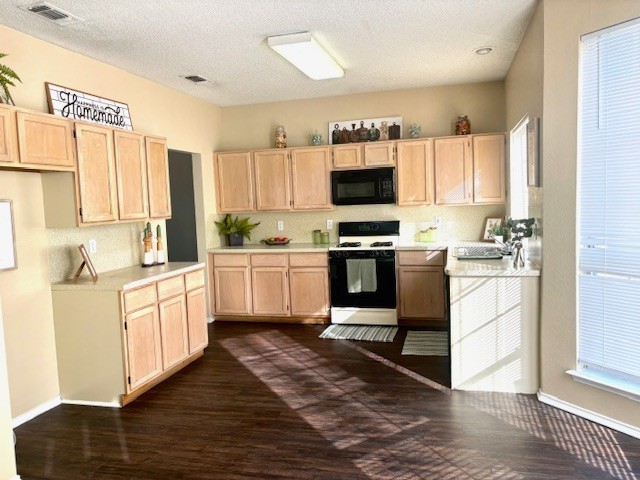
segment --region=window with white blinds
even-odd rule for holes
[[[581,53],[579,134],[578,274],[578,370],[607,375],[640,386],[640,21],[635,20],[582,37]]]
[[[509,159],[510,168],[509,172],[510,180],[510,207],[509,216],[515,219],[528,218],[529,214],[528,203],[527,168],[527,127],[530,119],[526,117],[510,132],[510,146]]]

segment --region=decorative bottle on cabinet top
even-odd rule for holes
[[[466,115],[459,115],[455,125],[455,135],[467,135],[471,133],[471,129],[470,122]]]
[[[278,148],[286,148],[287,146],[286,133],[284,127],[285,126],[279,125],[276,127],[275,134],[275,147]]]

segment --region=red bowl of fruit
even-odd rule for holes
[[[261,243],[272,246],[275,245],[287,245],[290,241],[291,240],[287,237],[269,237],[271,238],[261,240]]]

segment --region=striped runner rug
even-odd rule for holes
[[[449,356],[448,339],[448,333],[445,331],[408,331],[401,354],[406,355],[446,356]]]
[[[377,342],[392,342],[398,330],[398,327],[382,326],[341,325],[334,324],[325,329],[319,337],[324,338],[338,340],[353,340]]]

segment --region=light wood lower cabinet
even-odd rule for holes
[[[188,334],[186,302],[184,295],[180,295],[163,301],[158,304],[163,357],[163,369],[169,369],[189,355]]]
[[[134,390],[162,372],[163,366],[160,331],[160,325],[158,319],[158,308],[154,305],[150,305],[125,316],[126,344],[128,367],[128,391]]]
[[[434,325],[447,326],[446,289],[446,279],[444,271],[445,260],[445,252],[438,250],[423,250],[419,251],[398,251],[398,266],[397,275],[399,308],[398,315],[400,324],[409,325]]]
[[[304,268],[290,268],[289,273],[290,301],[291,305],[291,316],[297,316],[325,317],[328,315],[330,306],[329,297],[329,287],[328,268],[324,267],[308,267]]]
[[[150,283],[137,289],[122,291],[118,289],[73,289],[52,291],[61,398],[66,400],[82,404],[113,406],[123,406],[203,354],[208,341],[204,289],[204,268],[183,274],[179,272],[169,278]]]
[[[326,253],[299,253],[283,254],[277,253],[255,254],[216,253],[209,256],[209,264],[212,271],[213,289],[212,309],[216,314],[216,318],[231,319],[273,318],[282,321],[308,321],[321,324],[329,315],[329,296],[328,261]]]

